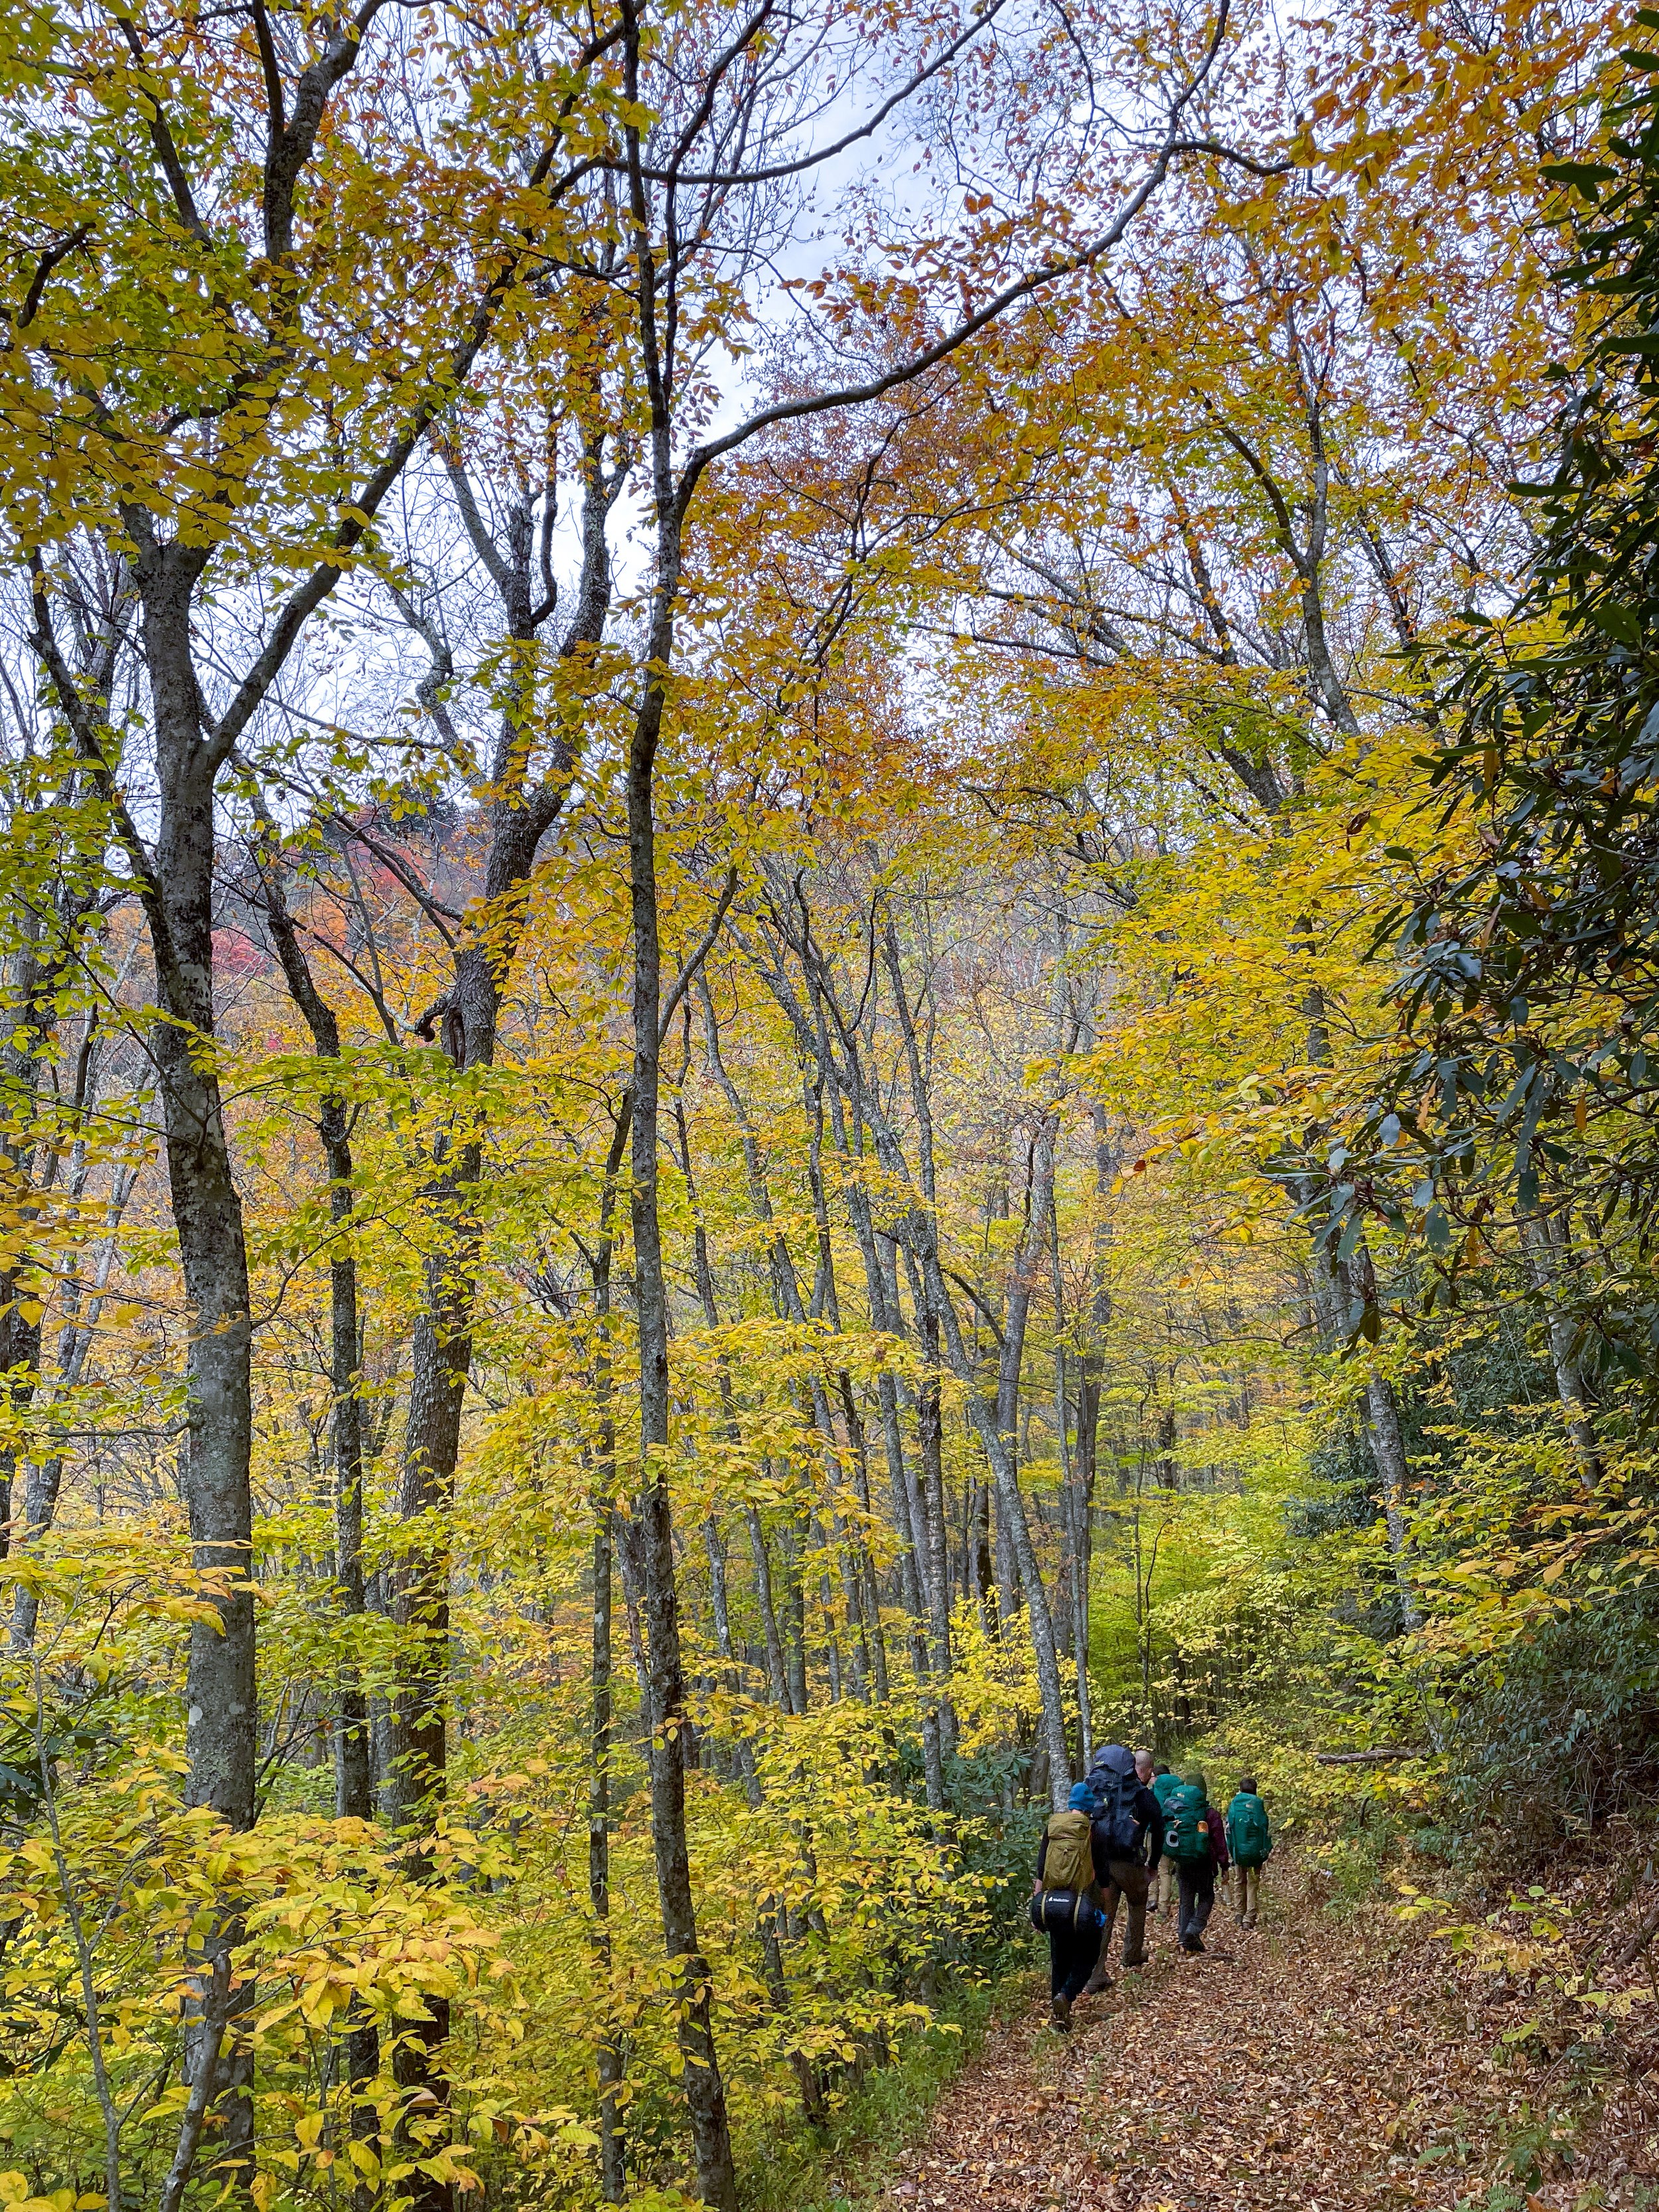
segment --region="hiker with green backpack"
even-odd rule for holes
[[[1253,1777],[1244,1776],[1228,1808],[1225,1825],[1234,1869],[1234,1899],[1238,1921],[1243,1928],[1252,1930],[1257,1923],[1260,1875],[1274,1845],[1267,1812]]]
[[[1156,1887],[1148,1905],[1148,1917],[1157,1917],[1174,1905],[1177,1893],[1178,1867],[1165,1842],[1156,1860]],[[1167,1826],[1169,1803],[1173,1793],[1181,1787],[1181,1779],[1165,1762],[1156,1762],[1149,1786]]]
[[[1180,1785],[1170,1794],[1165,1813],[1165,1850],[1176,1862],[1179,1884],[1178,1936],[1181,1948],[1190,1954],[1204,1951],[1203,1932],[1213,1908],[1215,1875],[1228,1871],[1229,1859],[1224,1820],[1208,1802],[1206,1778],[1200,1770],[1190,1769],[1182,1776]]]

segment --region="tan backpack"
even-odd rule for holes
[[[1057,1891],[1074,1892],[1080,1908],[1091,1897],[1096,1882],[1091,1849],[1091,1823],[1086,1813],[1068,1810],[1051,1815],[1047,1826],[1047,1844],[1042,1881],[1044,1895]]]

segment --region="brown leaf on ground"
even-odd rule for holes
[[[1045,1980],[1020,2017],[999,2030],[941,2101],[925,2137],[886,2192],[899,2204],[972,2212],[1465,2212],[1504,2206],[1539,2212],[1649,2205],[1659,2155],[1650,2115],[1606,2092],[1599,2113],[1580,2097],[1569,2124],[1554,2124],[1566,2101],[1558,2080],[1502,2044],[1505,2018],[1440,1949],[1401,1931],[1384,1910],[1339,1923],[1320,1911],[1291,1869],[1275,1866],[1273,1894],[1258,1930],[1238,1929],[1220,1899],[1205,1954],[1182,1954],[1169,1922],[1148,1921],[1148,1966],[1118,1977],[1110,1994],[1078,2002],[1069,2037],[1049,2027]]]

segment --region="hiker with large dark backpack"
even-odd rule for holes
[[[1171,1793],[1166,1810],[1165,1847],[1177,1866],[1180,1903],[1177,1927],[1181,1948],[1192,1954],[1204,1951],[1203,1932],[1213,1908],[1216,1872],[1225,1873],[1229,1865],[1224,1821],[1208,1802],[1206,1778],[1200,1770],[1190,1769],[1182,1776],[1181,1786]]]
[[[1099,1962],[1084,1992],[1091,1996],[1113,1986],[1107,1966],[1119,1900],[1127,1900],[1121,1962],[1125,1970],[1135,1970],[1146,1963],[1145,1921],[1150,1885],[1146,1861],[1149,1840],[1155,1856],[1163,1849],[1163,1820],[1159,1808],[1141,1772],[1141,1759],[1121,1746],[1109,1745],[1098,1753],[1087,1781],[1097,1803],[1094,1822],[1094,1854],[1097,1865],[1103,1869],[1103,1899],[1105,1917]]]
[[[1102,1868],[1097,1862],[1093,1826],[1095,1799],[1086,1783],[1073,1788],[1067,1809],[1049,1817],[1040,1845],[1030,1911],[1034,1925],[1048,1936],[1051,1969],[1051,2025],[1061,2034],[1069,2031],[1072,2003],[1083,1993],[1100,1954],[1104,1917],[1101,1901]]]
[[[1274,1846],[1267,1811],[1253,1776],[1244,1776],[1227,1809],[1226,1831],[1234,1868],[1234,1901],[1239,1924],[1247,1930],[1256,1927],[1261,1872]]]

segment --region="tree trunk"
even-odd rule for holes
[[[361,1620],[367,1609],[362,1553],[363,1435],[360,1389],[361,1333],[356,1258],[349,1241],[355,1200],[355,1170],[350,1144],[348,1102],[331,1090],[319,1102],[318,1127],[328,1170],[330,1212],[337,1239],[330,1261],[331,1431],[336,1541],[335,1575],[342,1614],[351,1624]],[[265,919],[291,997],[309,1029],[318,1056],[338,1062],[342,1048],[337,1016],[319,990],[287,902],[282,857],[269,817],[264,817],[264,842],[255,853]],[[338,1664],[335,1745],[337,1814],[368,1821],[373,1817],[373,1766],[368,1710],[355,1657],[349,1653]]]
[[[1401,1621],[1407,1632],[1413,1632],[1423,1625],[1410,1567],[1410,1542],[1406,1503],[1410,1474],[1393,1382],[1372,1368],[1366,1379],[1364,1432],[1378,1477],[1388,1545],[1400,1600]],[[1348,1267],[1352,1297],[1364,1306],[1375,1307],[1377,1295],[1375,1272],[1368,1246],[1363,1237],[1357,1240]]]
[[[593,1610],[592,1662],[592,1727],[589,1814],[590,1901],[593,1911],[595,1962],[604,1984],[602,1996],[606,2015],[596,2051],[599,2102],[601,2194],[606,2203],[623,2203],[626,2198],[626,2148],[620,2097],[623,2072],[620,2037],[610,2011],[613,2004],[609,1850],[611,1716],[611,1622],[614,1572],[611,1509],[607,1502],[596,1505],[592,1552]]]
[[[1587,1482],[1599,1481],[1602,1468],[1575,1342],[1573,1326],[1562,1308],[1559,1294],[1560,1254],[1553,1224],[1541,1214],[1534,1214],[1522,1224],[1522,1235],[1529,1276],[1541,1300],[1556,1385],[1565,1421]]]
[[[877,1389],[894,1525],[900,1541],[900,1578],[905,1608],[910,1620],[911,1660],[922,1703],[921,1718],[925,1792],[929,1809],[943,1810],[945,1803],[939,1706],[930,1691],[925,1633],[927,1600],[922,1575],[923,1540],[919,1534],[911,1500],[915,1486],[904,1454],[896,1379],[884,1365],[878,1374]],[[830,1091],[831,1132],[842,1172],[842,1192],[863,1263],[872,1327],[890,1334],[906,1334],[895,1286],[890,1288],[882,1261],[865,1191],[856,1174],[841,1091],[832,1081]],[[826,1067],[829,1050],[819,1006],[817,1042],[820,1068]]]
[[[360,1622],[367,1610],[362,1551],[363,1511],[363,1459],[360,1370],[361,1345],[356,1258],[348,1247],[330,1262],[331,1426],[336,1538],[335,1572],[343,1616],[348,1623]],[[341,1817],[367,1820],[374,1817],[372,1772],[367,1705],[355,1656],[349,1654],[339,1662],[336,1736],[337,1810]],[[348,1230],[353,1208],[352,1164],[343,1099],[333,1096],[323,1102],[319,1127],[329,1162],[331,1217],[341,1234]]]
[[[790,1712],[793,1706],[774,1598],[772,1577],[764,1532],[757,1510],[752,1504],[744,1504],[744,1518],[750,1550],[757,1605],[761,1618],[771,1700],[782,1712]],[[683,1107],[677,1098],[674,1115],[680,1140],[680,1164],[693,1216],[694,1275],[706,1326],[712,1330],[721,1325],[704,1223],[702,1218]],[[718,1377],[727,1437],[735,1445],[738,1432],[729,1371],[722,1359]]]
[[[750,1544],[757,1606],[761,1615],[770,1692],[773,1703],[786,1714],[795,1711],[775,1600],[773,1580],[764,1531],[757,1509],[751,1503],[744,1508],[744,1524]]]
[[[349,1246],[332,1255],[330,1261],[331,1425],[336,1543],[335,1577],[348,1637],[368,1611],[362,1554],[363,1443],[360,1376],[361,1342],[356,1259]],[[374,1816],[374,1772],[368,1711],[355,1655],[349,1650],[337,1663],[336,1803],[338,1817],[369,1821]],[[319,1126],[329,1170],[331,1218],[338,1235],[348,1234],[354,1205],[354,1173],[346,1102],[336,1093],[321,1101]],[[365,2099],[380,2066],[380,2031],[354,2000],[344,2039],[344,2062],[355,2099]],[[350,2122],[354,2139],[379,2148],[379,2116],[368,2101],[354,2101]],[[311,1023],[319,1053],[338,1058],[338,1029],[329,1009],[320,1026]],[[354,2191],[355,2212],[368,2212],[373,2193],[360,2181]],[[294,953],[299,954],[298,942],[290,927]]]
[[[589,1803],[589,1873],[595,1966],[603,1984],[604,2022],[597,2043],[601,2193],[605,2203],[621,2203],[626,2199],[626,2148],[621,2091],[624,2074],[621,2039],[615,2019],[610,1883],[611,1772],[612,1753],[612,1626],[614,1591],[616,1441],[610,1330],[611,1282],[614,1242],[611,1226],[617,1175],[631,1115],[630,1102],[625,1099],[617,1123],[605,1176],[599,1241],[592,1265],[595,1316],[594,1384],[598,1431],[592,1555],[592,1593]]]
[[[8,1097],[0,1156],[21,1183],[29,1184],[41,1073],[59,1020],[59,996],[89,919],[98,912],[98,896],[78,865],[76,835],[70,831],[67,854],[60,848],[52,892],[41,907],[25,902],[25,925],[4,997],[0,1061]],[[127,564],[118,560],[109,568],[107,605],[94,617],[83,609],[76,672],[83,713],[100,724],[106,716],[133,587]],[[41,1346],[40,1322],[26,1317],[25,1268],[12,1260],[0,1274],[0,1383],[15,1407],[28,1405],[38,1378]],[[73,1086],[73,1111],[82,1122],[95,1098],[99,1045],[96,1007],[88,1012]],[[41,811],[48,825],[58,813],[70,822],[94,776],[79,765],[64,775],[56,796]],[[63,1462],[54,1454],[32,1503],[26,1496],[25,1519],[27,1528],[49,1527]],[[9,1443],[0,1449],[0,1559],[6,1558],[10,1543],[15,1454]],[[37,609],[36,642],[55,682],[69,674],[58,654],[45,601]],[[15,1606],[27,1605],[27,1632],[18,1644],[19,1613],[14,1608],[13,1647],[27,1649],[33,1640],[37,1601],[19,1586]],[[15,817],[9,828],[19,846],[27,834],[25,819]],[[83,1188],[86,1158],[84,1138],[76,1139]]]
[[[988,1401],[963,1340],[939,1259],[933,1210],[917,1207],[904,1224],[905,1243],[920,1264],[927,1299],[942,1323],[945,1352],[954,1371],[968,1388],[969,1411],[993,1473],[998,1502],[1025,1595],[1042,1703],[1043,1744],[1048,1761],[1050,1793],[1056,1809],[1064,1806],[1070,1785],[1070,1765],[1063,1697],[1053,1622],[1012,1456],[1006,1445],[995,1407]],[[880,1106],[868,1088],[860,1084],[859,1104],[874,1136],[883,1168],[897,1181],[909,1182],[902,1148]],[[843,1081],[848,1079],[843,1072],[831,1069]]]
[[[77,1268],[70,1273],[63,1292],[64,1322],[58,1340],[58,1371],[52,1381],[53,1394],[68,1398],[78,1386],[94,1339],[116,1253],[118,1229],[139,1177],[138,1167],[118,1167],[105,1211],[104,1236],[94,1263],[90,1285],[83,1281]],[[44,1458],[28,1463],[17,1543],[27,1546],[50,1531],[55,1519],[64,1462],[64,1451],[54,1447]],[[21,1580],[16,1587],[10,1631],[11,1649],[21,1654],[32,1650],[38,1621],[38,1593]],[[77,1146],[78,1158],[70,1173],[70,1195],[77,1203],[83,1194],[86,1178],[85,1147]]]
[[[798,1516],[785,1522],[779,1538],[783,1565],[785,1662],[790,1689],[790,1711],[803,1715],[810,1710],[810,1684],[805,1607],[805,1582],[801,1555],[802,1528]]]
[[[712,995],[702,974],[696,986],[703,1012],[709,1066],[737,1122],[753,1212],[757,1223],[767,1231],[775,1311],[805,1333],[808,1317],[793,1257],[786,1239],[777,1231],[759,1139],[744,1103],[724,1064]],[[842,1536],[840,1517],[831,1504],[837,1536],[838,1571],[842,1581],[849,1631],[855,1642],[851,1654],[855,1695],[867,1703],[869,1657],[852,1560]],[[825,1486],[831,1501],[842,1480],[833,1421],[823,1382],[815,1375],[810,1385],[810,1425],[820,1437]],[[817,1171],[814,1139],[813,1192],[820,1224],[820,1249],[814,1297],[834,1303],[833,1272],[820,1182]],[[700,1223],[694,1231],[701,1300],[712,1325],[714,1307],[704,1235]],[[838,1698],[840,1662],[838,1632],[826,1613],[827,1651]],[[682,1166],[690,1187],[689,1141],[681,1119]]]
[[[644,241],[650,229],[636,127],[627,130],[630,199],[636,232],[640,320],[650,399],[658,553],[643,692],[628,747],[626,797],[632,939],[631,1210],[639,1349],[640,1488],[636,1516],[647,1615],[653,1837],[665,1945],[674,1969],[677,2035],[700,2196],[720,2212],[737,2212],[737,2189],[724,2087],[713,2033],[709,1969],[699,1945],[690,1869],[682,1735],[686,1718],[669,1473],[668,1305],[659,1212],[660,960],[654,825],[654,773],[664,709],[663,672],[673,665],[673,611],[679,586],[683,509],[672,480],[670,419],[658,349],[654,261]],[[638,32],[632,27],[627,48],[627,82],[638,86]]]
[[[209,1808],[236,1832],[252,1827],[255,1815],[258,1756],[251,1480],[251,1313],[242,1210],[232,1167],[216,1060],[212,915],[217,757],[206,744],[191,646],[191,605],[207,550],[154,543],[141,553],[138,568],[160,793],[153,866],[145,896],[162,1018],[154,1031],[153,1049],[162,1107],[169,1188],[189,1316],[184,1472],[194,1566],[221,1583],[211,1620],[191,1623],[186,1674],[186,1802]],[[216,2176],[244,2191],[252,2179],[252,2055],[233,2018],[221,2051]],[[237,1905],[227,1899],[204,1943],[203,1968],[210,1976],[242,1937]],[[187,2075],[204,2061],[199,2032],[186,2051]]]

